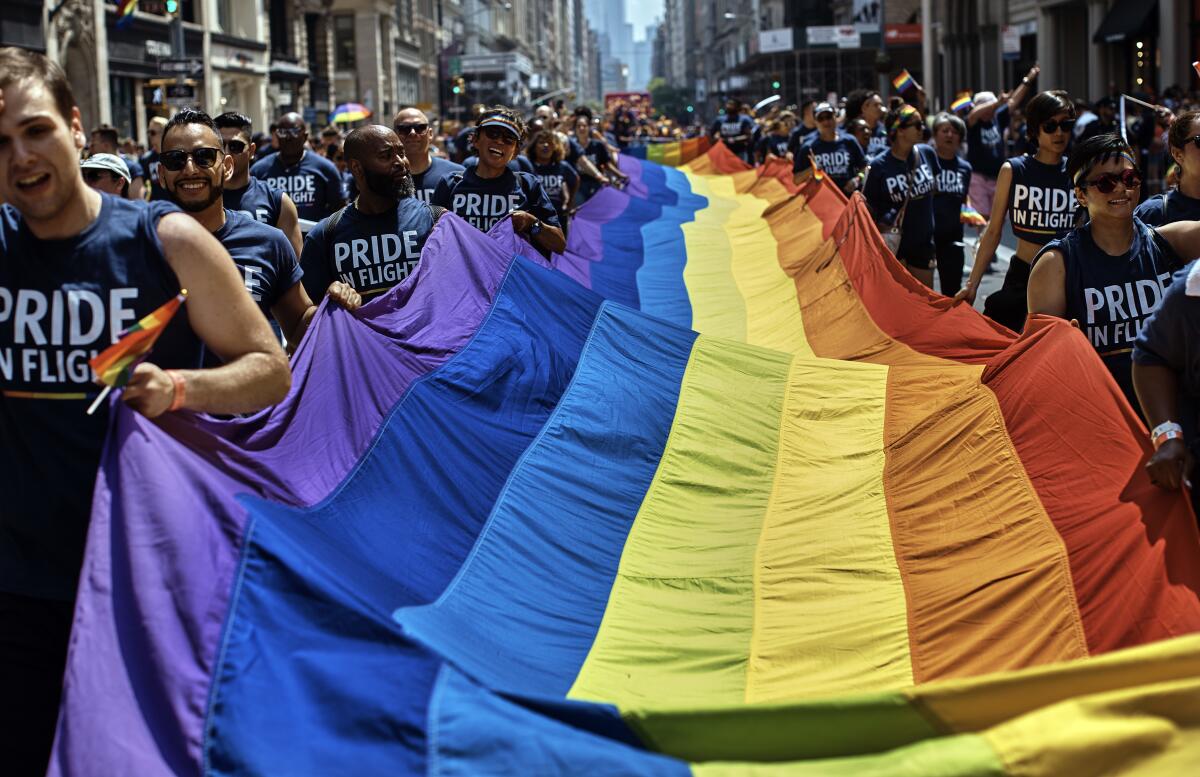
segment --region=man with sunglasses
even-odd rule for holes
[[[524,135],[524,121],[517,112],[507,108],[494,108],[483,113],[477,125],[473,141],[479,159],[478,164],[441,181],[430,202],[455,213],[485,233],[505,217],[511,216],[514,230],[524,235],[543,253],[562,252],[565,248],[565,241],[556,211],[537,176],[523,172],[513,172],[507,166],[517,151]]]
[[[223,188],[233,169],[234,160],[221,150],[221,134],[213,120],[203,112],[185,109],[177,113],[164,128],[159,164],[160,179],[171,200],[196,220],[225,247],[243,277],[245,287],[264,315],[274,318],[291,347],[300,342],[316,309],[300,281],[302,273],[293,248],[282,231],[257,221],[251,214],[226,209],[223,199]]]
[[[287,193],[296,206],[299,218],[315,222],[325,218],[342,207],[344,203],[341,177],[334,163],[307,148],[308,132],[302,117],[293,111],[282,116],[277,122],[275,134],[279,144],[279,152],[254,164],[250,169],[251,175]]]
[[[353,202],[315,226],[307,235],[301,259],[306,287],[313,298],[328,294],[344,307],[354,310],[362,301],[382,294],[406,279],[418,265],[425,242],[443,210],[416,198],[403,144],[393,130],[381,125],[369,125],[352,131],[347,137],[342,149],[348,169],[354,177],[358,194]]]
[[[853,137],[839,132],[834,109],[828,102],[820,102],[814,110],[818,128],[817,134],[810,136],[801,143],[793,158],[794,183],[798,184],[811,177],[814,159],[818,168],[828,175],[839,188],[848,195],[857,189],[860,174],[868,163],[859,144]]]
[[[81,168],[84,181],[91,187],[101,192],[125,199],[129,199],[130,183],[130,174],[125,162],[122,158],[113,154],[105,153],[98,153],[90,156],[81,162]]]
[[[103,401],[92,416],[85,411],[100,392],[87,360],[112,343],[121,332],[187,288],[186,311],[174,317],[119,397],[127,406],[151,418],[182,409],[224,413],[252,412],[283,399],[290,382],[287,360],[246,293],[226,252],[206,231],[171,204],[130,201],[99,194],[83,182],[78,156],[87,136],[63,69],[39,53],[0,47],[0,202],[0,292],[0,362],[13,367],[0,370],[0,690],[0,763],[5,775],[44,774],[50,751],[96,475],[110,420],[110,404]],[[219,369],[199,369],[202,344],[222,355],[227,363]]]
[[[223,199],[225,208],[247,213],[259,221],[281,230],[291,243],[296,256],[300,254],[303,243],[296,206],[288,194],[250,175],[251,161],[256,151],[256,146],[251,140],[251,122],[249,118],[236,112],[228,112],[216,117],[214,121],[221,135],[224,151],[233,160],[233,173],[224,185]]]
[[[1060,239],[1047,244],[1038,255],[1028,285],[1029,313],[1042,313],[1070,319],[1087,337],[1134,408],[1138,407],[1131,371],[1131,350],[1150,316],[1159,308],[1173,273],[1182,267],[1181,257],[1200,256],[1200,223],[1188,220],[1156,228],[1145,225],[1134,214],[1142,178],[1131,149],[1118,135],[1098,135],[1077,144],[1066,167],[1079,205],[1088,211],[1088,222]]]
[[[463,172],[465,167],[440,157],[435,157],[430,151],[430,146],[433,136],[433,129],[426,115],[416,107],[405,107],[396,114],[393,120],[393,128],[403,145],[409,166],[409,172],[412,177],[416,197],[425,202],[429,202],[439,183],[450,175]]]

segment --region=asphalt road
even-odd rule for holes
[[[975,309],[982,311],[985,298],[991,293],[997,290],[1002,286],[1003,279],[1015,250],[1017,242],[1011,231],[1011,227],[1006,221],[1005,228],[1000,244],[997,249],[994,265],[995,271],[984,275],[975,301]],[[966,257],[966,266],[964,270],[964,284],[971,271],[973,258],[978,237],[974,229],[968,227],[965,231]]]

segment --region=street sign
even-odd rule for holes
[[[203,71],[203,64],[201,60],[195,59],[164,59],[159,62],[159,73],[164,74],[191,75],[197,75]]]
[[[168,99],[177,100],[191,100],[195,99],[195,86],[188,84],[168,84],[166,87]]]
[[[462,61],[460,56],[453,56],[449,58],[449,75],[452,77],[458,76],[462,74]]]
[[[759,52],[764,53],[786,52],[793,50],[794,34],[793,29],[791,27],[759,31]]]

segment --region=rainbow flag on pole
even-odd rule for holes
[[[179,294],[150,313],[122,333],[117,341],[89,361],[98,381],[110,387],[121,387],[127,384],[134,368],[149,351],[186,298],[187,292],[185,288]]]
[[[132,23],[136,9],[137,11],[138,0],[120,0],[117,10],[117,14],[116,29],[123,29]]]
[[[900,73],[893,80],[893,85],[896,91],[901,93],[911,88],[915,87],[916,83],[907,69],[902,69]]]
[[[973,106],[972,93],[968,90],[959,93],[955,99],[950,105],[950,112],[956,112],[963,110],[969,110]]]

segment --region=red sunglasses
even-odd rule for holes
[[[1118,182],[1122,184],[1127,191],[1140,186],[1142,179],[1141,173],[1133,169],[1126,169],[1119,174],[1113,173],[1105,173],[1094,179],[1084,181],[1079,185],[1083,188],[1093,186],[1101,193],[1108,194],[1114,191]]]

